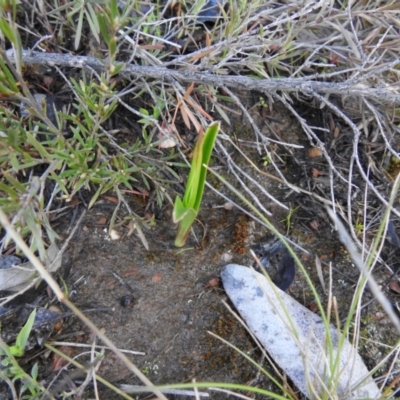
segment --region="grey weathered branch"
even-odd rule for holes
[[[326,82],[310,80],[303,78],[287,78],[261,79],[231,75],[221,75],[204,72],[198,72],[187,70],[178,70],[170,69],[160,66],[144,66],[127,64],[119,74],[126,76],[132,76],[152,78],[167,81],[175,80],[185,83],[198,83],[212,85],[220,87],[226,86],[244,90],[254,90],[270,94],[277,91],[294,92],[300,92],[307,95],[311,95],[316,92],[322,95],[330,94],[348,96],[360,96],[395,105],[400,103],[400,95],[398,89],[390,87],[372,87],[365,83],[348,81],[342,82]],[[107,62],[93,57],[78,56],[67,54],[33,52],[25,49],[22,53],[22,59],[25,64],[83,68],[87,67],[99,71],[106,71]],[[5,53],[11,61],[15,62],[15,56],[12,49]]]

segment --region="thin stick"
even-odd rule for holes
[[[375,99],[376,101],[394,104],[400,104],[400,95],[390,87],[371,87],[366,84],[358,84],[352,81],[341,82],[328,82],[307,80],[303,78],[287,78],[259,79],[241,76],[218,75],[204,72],[195,72],[188,70],[174,70],[163,67],[134,65],[128,64],[121,72],[121,76],[136,76],[171,81],[175,80],[184,83],[190,83],[209,84],[221,87],[226,86],[249,91],[254,90],[267,93],[273,93],[280,91],[295,93],[300,92],[311,95],[318,93],[322,95],[327,94],[334,94],[344,96],[357,96]],[[106,71],[105,63],[101,60],[92,57],[76,56],[68,54],[48,53],[40,53],[27,50],[22,50],[22,61],[27,64],[36,65],[61,66],[76,68],[91,68],[98,71]],[[0,50],[0,55],[7,56],[14,64],[17,60],[13,48],[4,52]]]

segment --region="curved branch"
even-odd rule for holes
[[[232,75],[221,75],[204,72],[196,72],[188,70],[175,70],[160,66],[146,66],[127,64],[120,73],[123,76],[134,76],[151,78],[169,81],[176,80],[185,83],[197,83],[213,85],[219,87],[226,86],[246,90],[254,90],[267,93],[273,93],[277,91],[294,92],[301,92],[307,95],[311,95],[316,92],[322,95],[331,94],[349,96],[360,96],[395,105],[400,103],[400,95],[395,88],[387,87],[371,87],[366,83],[352,82],[351,80],[343,82],[326,82],[311,80],[304,78],[287,78],[261,79]],[[62,66],[76,68],[90,68],[100,71],[107,71],[107,62],[93,57],[78,56],[67,54],[35,52],[23,49],[22,59],[25,64],[55,66]],[[4,53],[13,62],[17,61],[14,52],[11,48]],[[321,79],[325,78],[321,74]]]

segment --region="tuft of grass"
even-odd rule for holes
[[[143,126],[142,136],[137,136],[133,142],[117,142],[114,135],[120,130],[110,130],[105,127],[117,112],[120,100],[117,81],[114,77],[123,68],[123,63],[116,63],[118,34],[125,22],[115,0],[107,6],[101,6],[90,2],[74,3],[54,10],[45,17],[46,25],[50,26],[55,15],[61,16],[63,12],[67,12],[67,26],[77,16],[75,47],[79,47],[83,30],[83,21],[88,24],[97,41],[102,41],[109,55],[108,71],[100,75],[85,73],[76,79],[72,76],[68,78],[60,72],[60,76],[73,96],[72,103],[64,105],[63,110],[55,110],[48,94],[40,103],[26,85],[23,76],[29,74],[33,80],[38,72],[24,68],[20,60],[14,67],[5,57],[0,60],[0,94],[2,101],[0,108],[0,164],[2,169],[0,206],[11,216],[15,225],[30,242],[33,251],[39,250],[42,260],[45,254],[42,227],[46,230],[47,240],[54,241],[57,237],[48,220],[48,213],[63,201],[68,205],[76,194],[84,189],[90,196],[88,207],[93,206],[99,197],[111,190],[121,194],[123,190],[135,191],[136,186],[143,187],[142,192],[154,190],[156,201],[160,207],[166,199],[172,200],[168,187],[179,179],[174,168],[183,164],[176,158],[180,155],[172,150],[168,152],[159,149],[160,142],[154,140],[149,132],[160,114],[156,115]],[[22,50],[18,27],[15,23],[18,8],[7,9],[4,5],[1,9],[0,30],[19,54]],[[135,219],[138,227],[145,222],[131,211],[131,218]],[[50,198],[45,192],[52,190]],[[74,7],[69,12],[66,7]],[[54,118],[48,117],[52,111]],[[5,241],[2,248],[9,244]]]

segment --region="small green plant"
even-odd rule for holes
[[[165,105],[159,100],[156,105],[152,105],[152,113],[150,113],[147,109],[143,108],[140,108],[140,112],[144,117],[138,120],[138,123],[143,125],[142,130],[143,138],[145,139],[146,143],[150,142],[151,144],[151,136],[149,139],[149,136],[147,132],[147,128],[153,125],[154,125],[154,121],[158,121],[159,118],[163,109],[164,109]]]
[[[14,382],[18,380],[22,383],[20,390],[21,394],[28,390],[29,394],[20,398],[31,398],[42,394],[46,390],[37,382],[38,370],[37,363],[32,367],[30,375],[21,368],[16,358],[21,357],[24,355],[29,336],[30,334],[35,320],[36,310],[33,310],[26,323],[19,333],[16,339],[15,345],[9,346],[0,339],[0,366],[1,364],[0,373],[0,378],[6,379],[10,379]]]
[[[295,212],[299,209],[299,206],[297,206],[297,207],[293,209],[291,208],[288,213],[283,220],[279,221],[285,223],[286,230],[286,234],[289,234],[292,224],[292,217]]]
[[[17,337],[15,345],[8,347],[8,349],[11,355],[16,357],[20,357],[24,355],[26,345],[35,320],[36,310],[34,310],[30,315],[26,323],[19,333]],[[1,364],[7,366],[7,358]],[[3,349],[0,349],[0,354],[4,355],[2,352]]]
[[[260,96],[259,99],[259,103],[258,103],[260,107],[264,107],[264,108],[268,107],[268,105],[264,97]]]
[[[204,134],[200,134],[194,150],[194,154],[183,200],[178,195],[176,198],[173,213],[173,219],[174,223],[179,223],[177,236],[175,242],[175,247],[180,247],[184,246],[188,236],[189,231],[198,213],[203,194],[207,171],[204,165],[208,165],[210,158],[220,126],[220,122],[214,122],[209,126]]]
[[[268,155],[266,155],[262,157],[262,165],[265,167],[271,165],[272,161],[270,156]]]
[[[365,228],[364,226],[363,219],[358,216],[357,215],[355,224],[354,226],[355,232],[357,236],[361,236],[363,233]]]

